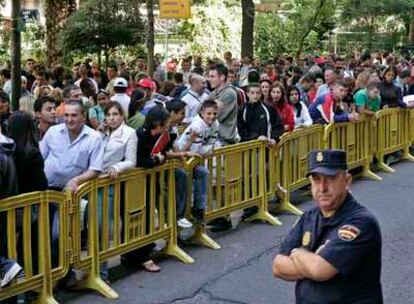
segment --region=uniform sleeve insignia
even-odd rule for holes
[[[343,240],[346,241],[351,241],[355,239],[360,233],[362,231],[356,227],[352,225],[343,225],[345,226],[341,226],[338,230],[338,237]]]
[[[302,241],[302,246],[305,247],[309,245],[310,244],[311,236],[311,232],[307,231],[303,234]]]

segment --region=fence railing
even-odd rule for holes
[[[110,299],[115,299],[119,295],[100,278],[100,264],[116,256],[126,254],[143,247],[159,239],[166,239],[165,253],[176,257],[184,263],[193,263],[193,259],[177,246],[175,169],[184,168],[188,174],[187,212],[188,216],[193,197],[193,175],[197,166],[205,166],[208,172],[207,201],[205,216],[206,221],[229,215],[233,212],[255,207],[257,212],[248,219],[265,221],[273,225],[281,225],[280,220],[268,213],[268,199],[277,194],[281,199],[280,210],[300,215],[301,211],[290,202],[291,192],[308,185],[307,170],[307,154],[314,149],[327,148],[344,149],[348,156],[348,165],[350,169],[361,167],[364,176],[377,180],[381,179],[369,169],[372,161],[376,156],[379,168],[391,172],[395,171],[383,162],[385,157],[400,150],[404,159],[414,161],[409,150],[414,141],[414,115],[412,110],[387,109],[379,112],[372,118],[361,118],[358,122],[309,127],[283,135],[277,146],[270,147],[258,140],[216,149],[213,154],[203,159],[193,158],[185,163],[173,161],[152,169],[136,169],[121,175],[114,180],[99,178],[83,184],[76,194],[48,191],[31,193],[0,200],[0,255],[18,261],[24,268],[24,275],[10,285],[0,290],[0,301],[28,291],[39,293],[39,303],[56,303],[53,296],[53,286],[68,273],[70,267],[85,271],[86,277],[78,286],[95,290]],[[193,241],[215,249],[221,248],[207,233],[204,227],[197,225]]]

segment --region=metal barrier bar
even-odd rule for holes
[[[66,194],[52,191],[46,191],[44,192],[35,192],[11,197],[0,201],[0,214],[6,215],[7,237],[7,258],[18,261],[24,267],[24,277],[20,278],[15,282],[8,286],[0,290],[0,301],[28,291],[32,291],[38,293],[37,303],[53,304],[57,303],[53,295],[53,283],[58,281],[66,275],[69,269],[69,257],[70,253],[67,246],[67,223],[66,218],[60,218],[58,235],[59,239],[63,239],[58,249],[59,263],[52,268],[52,256],[51,233],[52,231],[50,209],[52,205],[57,208],[59,216],[67,213]],[[21,242],[21,252],[18,252],[17,247]],[[34,252],[38,253],[37,262],[34,257]],[[32,240],[34,236],[38,238],[36,243]]]
[[[87,273],[87,278],[77,285],[81,287],[95,290],[110,299],[118,299],[118,294],[109,287],[100,277],[100,269],[101,263],[113,257],[131,252],[149,244],[159,239],[165,239],[167,243],[165,253],[176,257],[184,263],[191,263],[195,261],[177,246],[175,191],[175,162],[169,162],[164,165],[148,170],[138,169],[122,174],[114,182],[107,178],[99,178],[82,185],[71,202],[73,218],[72,224],[73,242],[73,257],[74,267]],[[88,233],[86,242],[82,241],[82,231],[81,226],[82,220],[81,203],[84,198],[88,200],[86,229]],[[81,247],[81,243],[87,244],[86,248]]]
[[[208,186],[208,201],[205,216],[206,221],[210,221],[217,218],[227,216],[233,212],[255,206],[258,207],[258,212],[249,218],[248,221],[259,220],[265,221],[273,225],[281,225],[280,221],[275,217],[268,213],[267,196],[267,190],[265,174],[266,170],[265,165],[265,144],[257,140],[216,149],[211,157],[210,155],[204,162],[209,171]],[[211,248],[216,249],[221,247],[207,235],[204,227],[197,226],[193,240],[198,243]],[[192,190],[192,172],[189,172],[188,185],[187,189]],[[191,192],[188,198],[188,205],[190,205],[192,194]]]
[[[385,156],[402,150],[403,154],[402,158],[407,160],[414,161],[414,157],[408,152],[412,141],[411,136],[412,132],[412,110],[406,109],[391,108],[382,110],[376,113],[377,125],[377,131],[376,135],[377,139],[377,148],[375,155],[378,161],[378,167],[387,172],[392,173],[396,171],[383,162]]]
[[[356,122],[338,123],[329,124],[325,129],[324,140],[324,147],[332,149],[341,149],[347,152],[347,163],[350,170],[355,168],[362,167],[363,169],[362,175],[373,180],[381,180],[383,179],[370,170],[370,164],[373,158],[373,149],[371,144],[372,130],[372,119],[367,117],[363,117]]]
[[[282,136],[277,148],[278,150],[276,161],[281,169],[280,182],[280,186],[275,189],[277,194],[281,199],[281,203],[278,209],[282,212],[289,212],[300,216],[303,212],[291,204],[290,199],[290,194],[294,191],[310,184],[309,180],[306,176],[308,165],[308,161],[307,159],[309,151],[322,148],[323,127],[320,125],[313,125],[313,126],[287,133]]]

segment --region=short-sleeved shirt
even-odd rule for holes
[[[338,303],[342,304],[351,303],[361,303],[382,304],[383,300],[380,280],[381,268],[381,235],[378,223],[374,216],[364,207],[357,203],[349,193],[343,204],[337,212],[331,218],[324,218],[317,207],[313,208],[302,216],[290,232],[281,247],[280,253],[289,256],[292,249],[302,247],[312,252],[316,252],[337,270],[338,274],[329,280],[322,282],[306,279],[298,281],[296,287],[296,303],[307,304]]]
[[[362,107],[366,107],[371,111],[375,112],[379,111],[381,103],[381,97],[379,96],[378,98],[374,99],[370,99],[368,95],[368,93],[366,89],[361,89],[355,93],[354,98],[356,105],[357,106]]]
[[[64,188],[69,180],[89,170],[102,172],[102,165],[104,148],[102,139],[99,133],[89,127],[84,125],[82,130],[78,137],[72,142],[70,140],[68,130],[64,123],[49,128],[40,144],[40,148],[44,161],[44,169],[48,182],[49,187]]]

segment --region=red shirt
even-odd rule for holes
[[[295,123],[294,114],[295,116],[293,107],[289,104],[285,103],[281,105],[282,106],[275,104],[271,104],[271,105],[277,112],[281,118],[284,126],[288,126],[287,130],[285,129],[286,131],[293,131]]]

